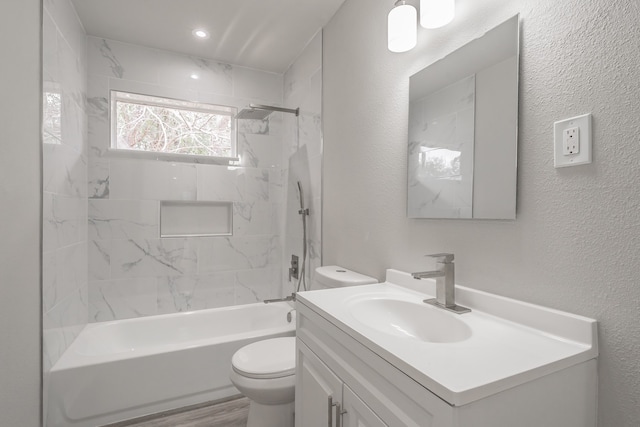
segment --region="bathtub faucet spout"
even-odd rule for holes
[[[297,294],[293,293],[292,294],[286,297],[282,298],[273,299],[269,299],[262,301],[266,304],[276,302],[294,301],[294,303],[296,299],[296,295]]]

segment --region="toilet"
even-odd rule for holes
[[[281,337],[255,342],[239,349],[232,357],[232,371],[230,375],[230,379],[237,389],[250,400],[250,406],[247,427],[293,427],[294,423],[295,375],[296,348],[295,337]],[[375,278],[363,275],[338,266],[325,266],[317,268],[314,280],[310,290],[314,290],[377,283]]]

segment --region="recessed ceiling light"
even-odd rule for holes
[[[190,75],[190,78],[195,80],[199,79],[199,76],[196,74],[194,73]]]
[[[192,32],[193,36],[199,39],[207,39],[209,38],[209,34],[206,30],[202,29],[194,29]]]

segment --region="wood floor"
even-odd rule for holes
[[[246,427],[247,419],[249,408],[249,401],[246,397],[241,397],[219,403],[213,404],[204,404],[153,415],[108,425],[103,427]]]

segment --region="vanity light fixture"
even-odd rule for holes
[[[417,43],[417,12],[414,6],[406,4],[406,0],[397,0],[393,8],[388,15],[388,48],[391,52],[395,52],[399,53],[408,51],[414,48]],[[455,0],[420,0],[420,24],[423,28],[432,29],[443,27],[452,21],[455,16]]]
[[[455,15],[455,0],[420,0],[420,23],[423,28],[432,29],[443,27],[452,21]]]
[[[395,6],[388,14],[388,49],[393,52],[405,52],[410,50],[416,46],[417,42],[417,12],[414,6],[406,4],[405,0],[397,0]]]
[[[209,37],[209,32],[203,29],[194,29],[192,32],[192,34],[195,38],[200,39],[208,39]]]

